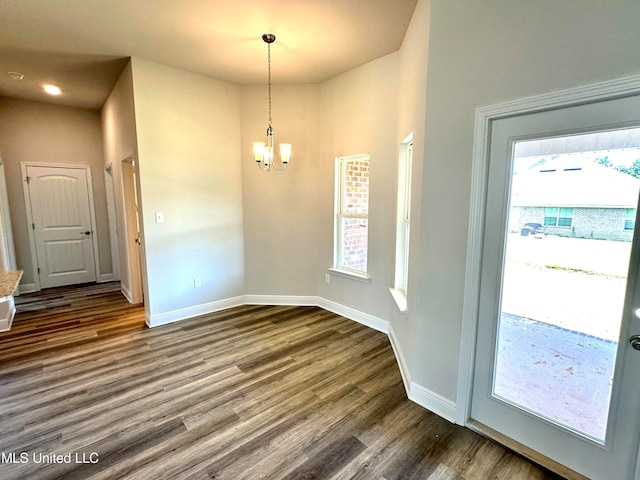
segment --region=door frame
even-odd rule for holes
[[[27,222],[27,226],[32,225],[33,221],[30,193],[28,186],[27,175],[27,167],[31,166],[36,167],[81,169],[86,171],[91,228],[94,233],[92,236],[93,250],[93,258],[95,269],[97,282],[101,275],[99,261],[99,255],[97,237],[97,230],[94,199],[94,194],[91,171],[90,165],[76,164],[44,163],[40,162],[24,161],[20,162],[21,168],[21,176],[23,183],[23,190],[26,212]],[[38,261],[36,247],[35,233],[33,228],[28,228],[31,257],[31,267],[34,280],[33,288],[28,291],[41,291],[41,284],[38,272]],[[27,268],[26,264],[23,268]]]
[[[116,211],[114,174],[112,163],[108,163],[104,168],[105,190],[107,205],[107,209],[112,262],[112,281],[121,281],[120,268],[120,258],[118,239],[117,215]]]
[[[1,218],[0,225],[0,243],[2,247],[0,254],[1,259],[0,263],[4,270],[16,270],[17,268],[15,249],[10,212],[5,170],[4,163],[0,156],[0,214]],[[19,294],[19,287],[16,293]]]
[[[471,419],[471,406],[478,325],[481,271],[486,208],[491,130],[493,121],[514,116],[557,109],[640,94],[640,75],[631,76],[496,104],[476,109],[471,186],[470,206],[466,261],[464,295],[456,405],[456,423],[475,429]],[[636,460],[635,480],[640,480],[640,450]],[[544,463],[544,458],[536,458],[540,463]]]
[[[129,285],[122,285],[122,292],[131,304],[144,303],[143,268],[142,264],[143,246],[143,234],[140,202],[139,173],[135,156],[131,155],[121,160],[122,197],[124,218],[125,236],[125,255],[129,278]],[[138,233],[137,244],[136,243],[136,229]],[[138,211],[136,216],[136,197]],[[135,172],[136,181],[132,178]]]

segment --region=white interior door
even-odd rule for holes
[[[640,127],[640,97],[636,96],[493,120],[491,132],[476,355],[471,410],[472,421],[489,427],[592,479],[636,479],[640,430],[640,389],[636,377],[640,367],[640,340],[631,342],[640,332],[640,320],[633,314],[640,305],[639,233],[636,224],[640,180],[627,173],[640,166]]]
[[[85,167],[68,167],[25,165],[26,179],[38,273],[41,288],[45,288],[96,281],[92,214],[88,173]]]

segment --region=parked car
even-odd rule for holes
[[[521,230],[521,236],[525,236],[534,235],[542,236],[546,234],[546,227],[539,223],[525,223]]]

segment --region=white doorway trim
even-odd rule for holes
[[[479,308],[480,286],[486,204],[489,157],[488,153],[492,122],[498,119],[519,115],[640,94],[640,74],[627,77],[545,94],[515,100],[476,109],[471,187],[469,225],[467,247],[463,311],[456,406],[456,423],[469,426],[470,418]],[[640,480],[640,455],[639,453],[635,476],[636,480]]]
[[[6,176],[3,162],[0,157],[0,215],[1,219],[0,224],[0,243],[2,247],[1,256],[1,265],[4,270],[17,270],[12,227],[10,216],[8,195],[6,183]]]
[[[121,281],[120,269],[117,222],[115,196],[115,187],[113,173],[113,165],[110,163],[105,166],[105,188],[108,214],[109,234],[111,250],[112,268],[112,281]]]
[[[95,233],[91,235],[93,246],[93,261],[95,269],[96,280],[100,278],[99,252],[97,238],[97,228],[95,215],[94,194],[91,171],[91,167],[87,165],[31,162],[20,162],[21,166],[21,175],[23,183],[23,191],[28,225],[32,225],[34,221],[32,213],[31,199],[27,182],[27,167],[31,166],[35,167],[56,168],[83,169],[86,173],[90,216],[91,231]],[[33,273],[34,283],[30,285],[29,291],[41,291],[41,285],[38,268],[35,234],[33,229],[29,227],[29,238],[31,257],[31,268]],[[26,264],[23,269],[29,268]]]
[[[124,215],[126,260],[128,271],[129,285],[121,284],[123,293],[130,303],[137,304],[144,302],[142,271],[142,250],[143,236],[139,207],[140,193],[137,166],[133,155],[121,160],[122,195]]]

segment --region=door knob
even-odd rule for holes
[[[632,347],[637,350],[640,350],[640,335],[634,335],[630,337],[629,341]]]
[[[80,233],[83,234],[87,236],[89,236],[91,233],[91,231],[87,231]]]

